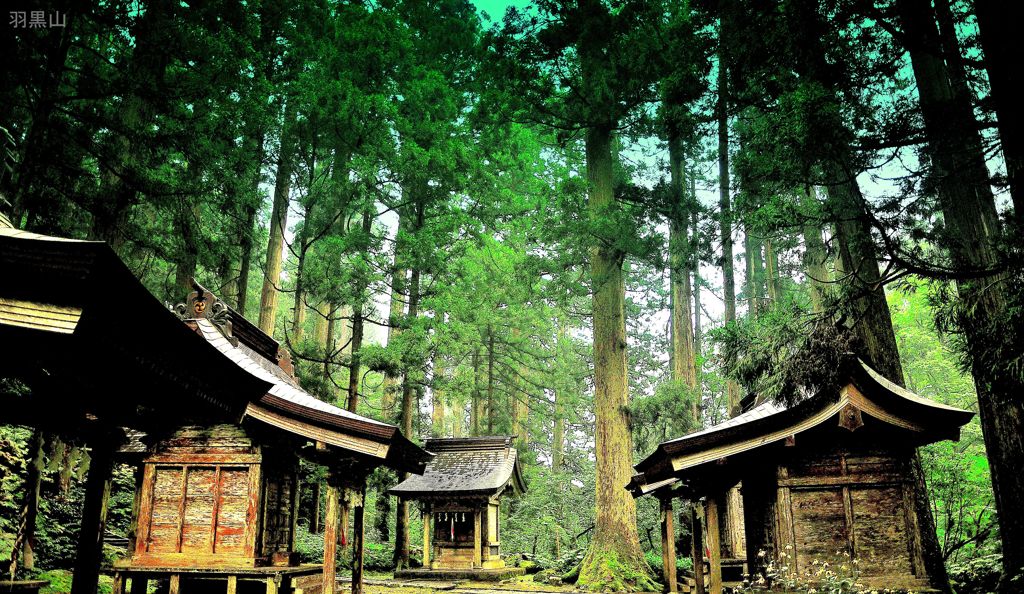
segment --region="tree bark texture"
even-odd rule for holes
[[[671,214],[669,247],[670,251],[670,277],[672,302],[671,323],[672,379],[683,383],[690,390],[691,404],[690,411],[692,423],[697,424],[700,415],[697,388],[696,359],[694,340],[691,279],[693,252],[688,233],[691,206],[687,197],[682,147],[678,139],[669,139],[671,186],[674,200]]]
[[[807,286],[812,308],[815,313],[822,313],[824,309],[824,299],[829,276],[826,265],[827,259],[827,252],[821,232],[821,220],[813,218],[813,214],[820,210],[816,193],[813,186],[809,186],[801,198],[805,217],[801,227],[804,242],[803,263]]]
[[[720,226],[722,250],[723,287],[724,305],[724,323],[727,325],[736,321],[736,308],[733,242],[733,217],[731,203],[731,190],[729,166],[728,92],[727,68],[725,60],[726,48],[724,26],[720,36],[719,62],[717,81],[718,101],[716,117],[718,132],[718,145],[720,208]],[[730,418],[740,413],[740,388],[734,380],[727,380],[726,385],[727,402]]]
[[[627,408],[629,402],[628,391],[623,254],[598,243],[590,252],[593,301],[593,326],[596,481],[596,511],[594,535],[582,564],[579,579],[583,585],[616,584],[616,589],[623,588],[623,572],[628,571],[646,577],[647,569],[640,549],[635,501],[624,487],[632,476],[631,459],[632,445]],[[586,158],[589,189],[588,210],[592,218],[604,217],[614,206],[613,181],[612,131],[611,127],[590,127],[586,133]],[[645,588],[648,578],[640,578],[631,587]]]
[[[988,184],[988,174],[969,98],[953,89],[929,2],[921,0],[899,0],[898,5],[906,34],[928,140],[928,148],[947,232],[944,242],[957,268],[965,270],[991,270],[1000,263],[996,248],[1001,232],[995,201]],[[1011,584],[1011,579],[1024,572],[1024,520],[1017,511],[1024,502],[1024,473],[1020,472],[1024,459],[1024,381],[993,353],[1015,350],[1012,339],[999,329],[1008,319],[1007,279],[1001,274],[995,273],[975,279],[957,281],[959,296],[965,305],[956,323],[962,328],[970,354],[971,368],[979,401],[980,418],[990,466],[1003,547],[1004,572],[1000,587],[1003,592],[1015,591],[1019,584]]]
[[[1019,25],[1024,15],[1020,3],[997,0],[975,0],[974,5],[986,69],[991,89],[991,95],[997,117],[1001,143],[1005,160],[1017,225],[1024,229],[1024,115],[1020,107],[1020,90],[1024,84],[1024,75],[1020,66],[1024,61],[1024,47],[1020,40]]]
[[[289,102],[286,113],[281,135],[268,242],[266,255],[264,277],[262,288],[258,324],[259,328],[268,335],[273,335],[277,312],[278,296],[278,288],[281,273],[284,242],[284,233],[286,229],[294,158],[294,121],[296,116],[294,104]]]

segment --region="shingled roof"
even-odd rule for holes
[[[294,376],[280,364],[275,341],[247,322],[242,325],[229,307],[204,288],[193,281],[195,288],[188,301],[173,308],[192,328],[229,361],[248,374],[269,384],[269,389],[257,399],[249,402],[245,412],[246,417],[302,437],[347,451],[369,456],[396,470],[417,473],[421,472],[430,455],[410,441],[394,426],[365,417],[317,399],[303,390]],[[273,361],[269,357],[269,349],[273,350]],[[236,327],[244,332],[235,333]]]
[[[500,494],[510,485],[517,494],[526,490],[517,456],[511,437],[499,436],[493,437],[449,438],[428,439],[423,448],[434,455],[421,476],[412,476],[391,489],[389,493],[407,498],[415,498],[445,496],[491,496]]]
[[[767,401],[736,417],[714,426],[662,443],[649,455],[633,467],[637,471],[627,488],[638,496],[673,487],[683,471],[714,463],[721,459],[776,443],[834,420],[847,406],[852,406],[878,422],[888,424],[912,434],[922,444],[942,439],[957,438],[960,428],[970,420],[974,413],[923,398],[889,381],[859,359],[850,368],[850,383],[837,393],[820,393],[790,408]]]

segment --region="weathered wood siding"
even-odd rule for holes
[[[878,578],[893,584],[910,584],[924,577],[920,561],[920,547],[914,536],[913,492],[909,487],[909,452],[835,450],[820,452],[805,449],[785,459],[778,469],[774,524],[777,532],[773,553],[785,552],[792,570],[802,573],[808,570],[815,571],[820,563],[849,564],[851,559],[857,559],[860,573],[865,579]]]
[[[278,448],[279,453],[255,441],[238,425],[219,425],[210,427],[184,427],[160,442],[145,460],[138,518],[139,533],[132,561],[134,565],[221,566],[250,566],[285,559],[294,548],[297,489],[296,459],[294,453]]]

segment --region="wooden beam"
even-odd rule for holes
[[[723,594],[721,567],[721,540],[719,511],[720,505],[719,497],[724,499],[724,494],[707,497],[706,511],[707,523],[707,543],[709,551],[710,570],[709,589],[710,594]]]
[[[691,554],[693,562],[693,569],[695,585],[695,594],[705,594],[704,554],[703,537],[703,525],[698,502],[692,502],[690,506],[692,532],[691,549]]]
[[[474,512],[474,556],[473,563],[474,568],[478,568],[482,567],[482,536],[481,515],[481,511],[478,507]]]
[[[676,554],[675,545],[675,533],[673,521],[674,517],[672,499],[665,497],[660,499],[661,517],[661,535],[663,570],[663,576],[666,592],[677,592]]]
[[[352,594],[363,594],[364,550],[365,532],[364,528],[365,510],[365,482],[360,486],[353,505],[352,515],[353,525],[352,552],[352,574],[351,587]]]
[[[424,510],[423,515],[423,568],[430,569],[431,537],[430,533],[431,529],[431,515],[429,505],[428,503]]]
[[[324,518],[324,560],[323,571],[322,594],[334,594],[336,585],[337,546],[340,517],[340,488],[333,476],[333,471],[329,471],[329,475],[326,484],[326,502]]]
[[[98,583],[100,566],[102,559],[102,543],[105,530],[108,503],[116,444],[106,441],[97,443],[92,447],[90,464],[85,489],[85,497],[82,513],[81,529],[78,543],[71,589],[71,594],[95,594]]]

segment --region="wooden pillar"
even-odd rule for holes
[[[478,568],[482,567],[482,540],[481,511],[478,507],[474,513],[474,568]]]
[[[238,579],[237,575],[229,575],[227,578],[227,583],[226,594],[237,594],[237,589]]]
[[[667,496],[660,499],[661,517],[661,525],[663,572],[666,592],[677,592],[675,533],[673,522],[673,506],[671,497]]]
[[[324,556],[322,590],[322,594],[334,594],[336,585],[337,546],[340,520],[340,490],[333,470],[330,470],[326,485],[326,503],[324,516]]]
[[[353,504],[352,518],[353,522],[352,553],[352,578],[351,582],[352,594],[363,594],[364,546],[365,490],[365,480],[360,486]]]
[[[721,495],[714,495],[707,498],[706,512],[707,522],[707,543],[709,551],[710,572],[709,589],[710,594],[723,594],[721,567],[721,543],[720,520],[719,512]]]
[[[693,563],[693,569],[695,584],[695,594],[705,594],[704,573],[703,526],[698,502],[692,502],[690,507],[692,531],[691,548],[691,552]]]
[[[431,547],[431,521],[432,517],[429,504],[427,502],[423,514],[423,566],[426,570],[430,568]]]
[[[130,554],[135,551],[137,546],[138,526],[142,497],[142,488],[145,466],[141,461],[136,467],[133,474],[134,480],[134,491],[130,522],[127,535],[128,541],[128,550]],[[134,584],[134,577],[131,582]]]
[[[95,594],[98,583],[100,564],[102,560],[102,544],[105,528],[113,465],[113,456],[116,444],[108,440],[96,442],[92,449],[90,464],[85,489],[85,497],[82,513],[81,529],[78,543],[71,589],[71,594]]]

